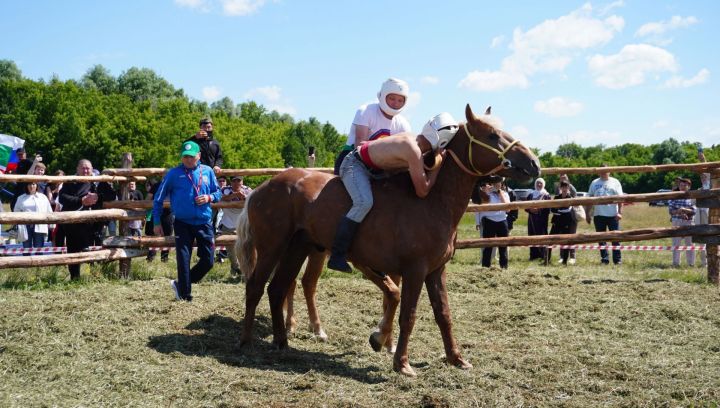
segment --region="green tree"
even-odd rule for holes
[[[0,62],[0,81],[5,80],[14,81],[18,81],[22,80],[22,75],[21,71],[17,66],[14,61],[2,59]]]
[[[121,74],[118,78],[118,88],[120,92],[128,96],[134,101],[142,101],[150,99],[168,98],[175,97],[184,97],[183,90],[177,90],[168,82],[163,78],[159,76],[152,70],[148,68],[142,68],[132,67]]]
[[[213,102],[210,106],[211,112],[214,117],[216,112],[222,112],[225,116],[229,117],[233,117],[237,116],[236,108],[232,99],[228,97],[225,97],[220,100]]]
[[[89,69],[82,78],[80,83],[84,88],[91,89],[96,89],[107,96],[118,91],[118,80],[110,74],[110,72],[103,66],[98,64]]]

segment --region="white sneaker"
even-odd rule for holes
[[[170,284],[173,290],[175,297],[176,300],[181,300],[177,286],[177,284],[176,280],[172,280],[171,279]]]
[[[573,265],[576,263],[576,259],[575,258],[571,258],[569,259],[568,260],[568,264]]]

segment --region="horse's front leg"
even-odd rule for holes
[[[322,327],[316,302],[317,284],[323,269],[326,257],[326,252],[312,250],[309,255],[306,268],[302,280],[302,285],[308,311],[309,319],[309,329],[322,341],[327,341],[328,337]]]
[[[390,352],[393,348],[392,333],[392,327],[397,307],[400,301],[400,291],[396,283],[401,278],[397,275],[394,279],[387,275],[382,276],[363,266],[354,263],[355,267],[361,270],[366,277],[382,290],[383,294],[383,316],[378,324],[378,328],[370,335],[369,342],[374,351],[379,352],[384,345]]]
[[[399,294],[399,288],[401,281],[401,275],[393,275],[390,277],[392,281],[397,289],[393,292],[391,297],[385,292],[383,299],[383,316],[379,322],[378,325],[377,333],[382,334],[384,341],[382,344],[387,352],[393,354],[396,350],[392,333],[395,314],[400,301]]]
[[[473,368],[471,364],[463,359],[452,332],[452,326],[451,315],[447,296],[446,281],[446,272],[444,264],[442,267],[432,272],[425,280],[426,286],[436,322],[439,327],[444,345],[447,361],[457,367],[464,369],[468,369]]]
[[[401,374],[412,377],[417,376],[414,370],[409,363],[408,351],[409,339],[415,323],[417,305],[423,282],[427,272],[424,267],[418,266],[417,267],[404,270],[401,294],[399,324],[400,330],[397,347],[393,361],[393,369]]]

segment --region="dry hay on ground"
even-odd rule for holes
[[[456,336],[474,369],[465,372],[443,364],[442,343],[426,296],[421,297],[416,327],[410,342],[410,359],[419,376],[411,380],[393,374],[391,355],[371,351],[366,339],[379,316],[380,294],[368,281],[336,275],[320,281],[319,303],[330,343],[319,342],[306,331],[304,302],[298,293],[300,329],[287,352],[273,351],[269,343],[271,331],[266,297],[259,308],[255,347],[249,350],[237,349],[244,298],[243,285],[213,280],[196,286],[196,301],[191,304],[172,302],[167,280],[98,283],[33,291],[0,290],[0,328],[1,406],[177,406],[479,406],[558,405],[581,406],[609,405],[614,406],[711,404],[720,402],[720,315],[720,294],[715,286],[674,281],[606,280],[554,275],[554,269],[524,264],[511,267],[509,271],[481,269],[457,262],[450,265],[448,282]]]

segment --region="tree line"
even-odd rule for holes
[[[331,125],[312,118],[298,122],[289,115],[271,111],[252,101],[235,105],[229,97],[210,104],[192,99],[150,69],[132,67],[115,78],[101,65],[94,66],[79,80],[63,80],[53,76],[49,81],[25,79],[13,61],[0,60],[0,133],[14,135],[25,140],[29,156],[40,151],[50,172],[60,168],[73,173],[78,160],[87,157],[97,169],[119,167],[123,152],[133,152],[134,167],[171,167],[179,164],[178,154],[181,143],[198,131],[198,121],[205,116],[211,116],[216,130],[214,136],[222,145],[225,168],[250,168],[306,166],[309,146],[315,146],[316,166],[331,167],[336,154],[344,144],[346,138]]]
[[[115,77],[102,65],[94,65],[79,79],[62,80],[55,75],[47,81],[26,79],[15,63],[9,60],[0,60],[0,133],[15,135],[25,140],[28,154],[41,152],[50,173],[60,168],[73,173],[79,158],[88,158],[98,169],[119,167],[123,152],[133,152],[135,168],[177,166],[179,144],[197,131],[199,118],[210,115],[216,128],[215,137],[222,146],[226,168],[305,167],[308,148],[314,145],[317,167],[332,167],[335,156],[345,142],[346,135],[340,133],[329,123],[322,123],[316,118],[298,121],[289,115],[271,111],[253,101],[236,104],[228,96],[211,104],[190,98],[151,69],[132,67]],[[630,143],[612,147],[599,146],[583,147],[574,143],[561,145],[556,152],[543,153],[539,157],[543,167],[594,167],[606,163],[613,165],[641,165],[697,162],[696,144],[687,141],[668,140],[648,146]],[[615,174],[627,192],[648,192],[669,187],[677,173]],[[579,190],[585,190],[595,176],[577,175],[570,179]],[[719,149],[713,146],[705,149],[707,160],[720,160]],[[546,180],[550,187],[557,177],[548,176]],[[528,187],[511,182],[512,187]],[[693,174],[694,186],[699,178]]]

